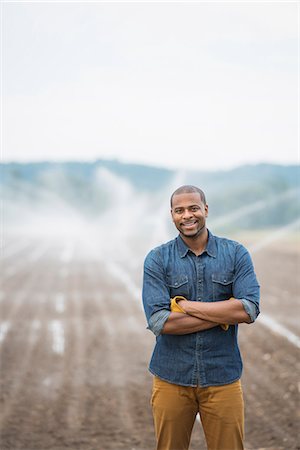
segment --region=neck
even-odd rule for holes
[[[190,249],[190,250],[198,256],[199,255],[205,250],[208,240],[208,232],[207,228],[204,228],[199,235],[189,237],[181,234],[181,237],[186,244]]]

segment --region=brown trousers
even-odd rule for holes
[[[157,444],[156,450],[188,450],[193,427],[197,413],[199,413],[205,436],[208,450],[243,450],[244,426],[244,407],[242,390],[240,381],[221,386],[201,387],[186,387],[168,383],[154,376],[151,402],[152,406]]]

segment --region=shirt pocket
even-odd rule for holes
[[[170,297],[172,298],[176,296],[183,296],[187,298],[188,298],[189,291],[188,286],[188,279],[187,275],[173,275],[167,278],[167,285],[170,293]]]
[[[219,273],[212,274],[213,294],[213,299],[214,301],[219,300],[226,300],[232,297],[233,287],[233,281],[234,277],[232,272],[222,272],[224,273],[219,272]]]

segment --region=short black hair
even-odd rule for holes
[[[205,195],[203,191],[197,187],[192,185],[183,185],[176,189],[171,196],[170,203],[172,209],[172,201],[174,196],[177,195],[187,193],[199,193],[200,195],[201,200],[205,205],[206,203],[206,199]]]

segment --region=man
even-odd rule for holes
[[[158,450],[187,450],[196,416],[199,412],[207,444],[208,450],[243,450],[244,428],[244,406],[240,380],[242,369],[242,362],[237,341],[238,323],[253,323],[259,313],[259,287],[248,251],[240,243],[215,236],[205,227],[209,209],[203,191],[194,186],[187,185],[178,188],[171,196],[171,215],[179,234],[175,239],[152,250],[144,261],[143,302],[149,328],[156,336],[156,343],[149,368],[154,377],[153,390],[151,399]]]

